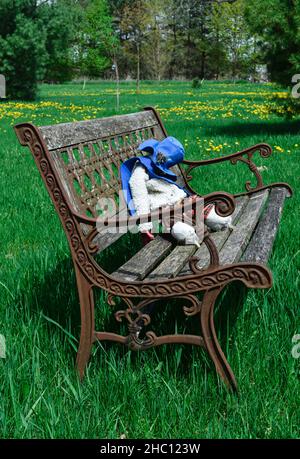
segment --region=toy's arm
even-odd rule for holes
[[[144,215],[150,213],[150,199],[148,193],[146,182],[149,180],[149,176],[143,166],[137,165],[134,169],[130,178],[129,183],[133,201],[134,207],[136,211],[137,215]],[[151,222],[147,223],[141,223],[139,226],[139,230],[142,232],[151,231],[153,226]]]

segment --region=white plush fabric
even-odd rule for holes
[[[220,231],[227,228],[233,229],[232,222],[232,217],[231,215],[227,217],[222,217],[217,214],[214,206],[209,213],[205,221],[206,225],[213,231]]]
[[[175,204],[188,195],[174,184],[158,179],[150,179],[150,178],[145,168],[140,164],[136,164],[130,179],[129,182],[134,206],[138,215],[146,214],[153,210],[157,209],[157,208]],[[144,223],[139,225],[139,231],[151,231],[153,227],[152,223]]]
[[[134,205],[137,215],[146,214],[150,212],[150,201],[148,196],[148,192],[146,182],[149,181],[149,176],[146,171],[145,168],[140,165],[136,165],[134,169],[130,178],[129,183],[133,201]],[[152,228],[152,223],[145,223],[140,225],[139,226],[139,231],[150,231]]]
[[[195,245],[200,248],[200,243],[199,238],[196,233],[194,228],[191,226],[183,222],[179,221],[172,226],[171,233],[174,238],[178,241],[185,244],[186,245]]]

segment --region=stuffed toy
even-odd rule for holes
[[[200,247],[200,241],[198,236],[196,233],[194,228],[188,224],[185,223],[180,221],[176,221],[178,222],[175,222],[171,229],[171,234],[177,241],[186,245],[196,245],[199,249]]]
[[[191,197],[190,192],[176,183],[177,175],[169,169],[184,160],[184,149],[181,143],[173,137],[168,137],[161,141],[154,139],[150,139],[143,142],[138,148],[139,151],[147,152],[148,156],[143,156],[131,158],[123,163],[120,170],[123,191],[130,215],[138,215],[147,214],[160,207],[171,206],[181,202],[184,198]],[[175,222],[173,226],[166,230],[171,230],[172,235],[179,243],[200,245],[199,239],[193,227],[183,222]],[[149,223],[140,223],[139,228],[145,244],[154,238],[152,232],[153,226],[150,221]],[[208,221],[214,223],[214,213],[217,218],[219,226],[222,218],[215,213],[214,209],[210,209],[211,219]],[[227,224],[224,219],[223,226]]]
[[[148,153],[148,156],[135,157],[128,160],[121,165],[121,176],[122,186],[128,208],[131,215],[138,215],[147,214],[160,207],[170,206],[174,205],[190,195],[188,191],[176,184],[177,175],[169,169],[180,162],[184,159],[184,149],[181,143],[173,137],[168,137],[161,141],[150,139],[143,142],[138,148],[138,150]],[[151,232],[153,228],[153,223],[140,223],[139,228],[145,243],[154,238]],[[194,231],[192,227],[185,225],[190,229]],[[175,239],[178,233],[174,234]],[[186,238],[181,238],[182,242]]]
[[[222,217],[217,214],[215,210],[215,206],[211,205],[209,209],[207,209],[204,216],[205,220],[205,224],[208,226],[211,231],[220,231],[224,230],[228,228],[232,230],[235,228],[232,224],[232,217],[231,215],[227,217]]]

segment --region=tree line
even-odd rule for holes
[[[300,0],[45,0],[0,0],[0,73],[6,76],[8,96],[20,99],[35,99],[37,91],[37,83],[41,81],[60,83],[76,79],[102,78],[133,79],[137,81],[138,92],[140,79],[219,79],[223,78],[240,79],[257,78],[257,70],[261,64],[267,64],[271,79],[287,86],[297,69],[299,58],[299,44]]]

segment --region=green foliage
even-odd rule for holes
[[[37,15],[36,6],[36,1],[32,0],[3,0],[0,4],[0,17],[4,17],[5,21],[0,21],[0,73],[5,74],[7,85],[7,96],[16,99],[35,99],[37,91],[37,80],[43,76],[46,59],[45,48],[46,34]]]
[[[0,23],[0,73],[5,75],[7,83],[7,97],[17,99],[35,99],[37,94],[37,82],[43,78],[52,82],[60,82],[70,80],[73,74],[73,64],[71,44],[74,37],[74,30],[76,22],[76,13],[78,6],[68,0],[57,0],[50,2],[38,2],[34,0],[3,0],[0,4],[0,17],[6,19]]]
[[[8,96],[18,98],[32,98],[36,96],[37,81],[41,79],[50,82],[62,82],[70,80],[75,75],[94,78],[115,76],[116,80],[136,77],[138,93],[140,79],[193,78],[218,79],[251,79],[255,81],[260,74],[259,64],[267,63],[272,80],[284,85],[290,85],[292,76],[299,72],[300,58],[300,0],[247,0],[225,1],[187,0],[183,2],[172,0],[53,0],[46,1],[27,0],[1,0],[0,13],[5,20],[0,23],[0,72],[6,76]]]
[[[261,60],[267,64],[271,79],[285,87],[291,88],[293,75],[299,74],[300,62],[300,0],[265,0],[263,3],[258,0],[248,0],[246,10],[246,18],[252,30],[259,38],[258,43],[261,53]],[[286,99],[274,98],[272,106],[274,111],[278,114],[287,118],[292,118],[300,113],[300,100],[290,97]]]
[[[233,79],[249,77],[255,70],[252,61],[255,51],[253,39],[248,26],[245,20],[245,0],[238,0],[233,3],[225,3],[221,5],[215,4],[213,10],[212,34],[218,38],[217,43],[220,50],[216,52],[212,42],[211,63],[217,65],[221,68],[221,74],[229,74]]]
[[[299,51],[300,47],[300,0],[264,0],[263,2],[259,0],[248,0],[246,8],[246,18],[252,30],[260,39],[259,43],[262,54],[263,61],[267,63],[272,80],[285,86],[290,86],[293,75],[299,73],[300,57]]]
[[[57,0],[56,2],[42,5],[40,9],[40,16],[47,31],[46,46],[47,59],[46,57],[44,81],[64,83],[71,80],[74,73],[73,50],[74,41],[77,25],[80,19],[79,10],[77,5],[66,0]]]
[[[129,2],[125,3],[122,13],[122,17],[120,23],[120,29],[126,37],[126,40],[123,44],[124,51],[131,62],[134,69],[133,71],[136,78],[137,86],[136,90],[139,91],[139,87],[141,75],[141,67],[142,57],[144,54],[146,44],[148,39],[152,41],[149,36],[150,31],[149,26],[152,20],[150,11],[151,10],[149,1],[143,0],[139,0],[133,3]],[[153,63],[153,47],[151,50],[151,60]],[[152,40],[157,38],[152,35]],[[160,41],[158,37],[158,42],[160,46]]]
[[[206,2],[202,0],[189,0],[185,2],[180,2],[173,0],[169,0],[162,10],[161,17],[165,17],[166,29],[163,35],[167,40],[167,49],[170,56],[167,72],[169,77],[182,76],[189,79],[197,77],[209,79],[218,79],[227,75],[244,78],[245,68],[248,64],[248,55],[252,53],[251,38],[245,23],[243,11],[244,7],[244,0],[238,0],[232,4],[213,2]]]
[[[104,70],[108,68],[112,62],[112,57],[117,47],[117,40],[112,27],[112,19],[109,13],[108,6],[106,0],[91,0],[86,8],[82,13],[82,23],[79,29],[78,36],[78,52],[76,62],[81,74],[85,76],[98,78],[103,75]]]

